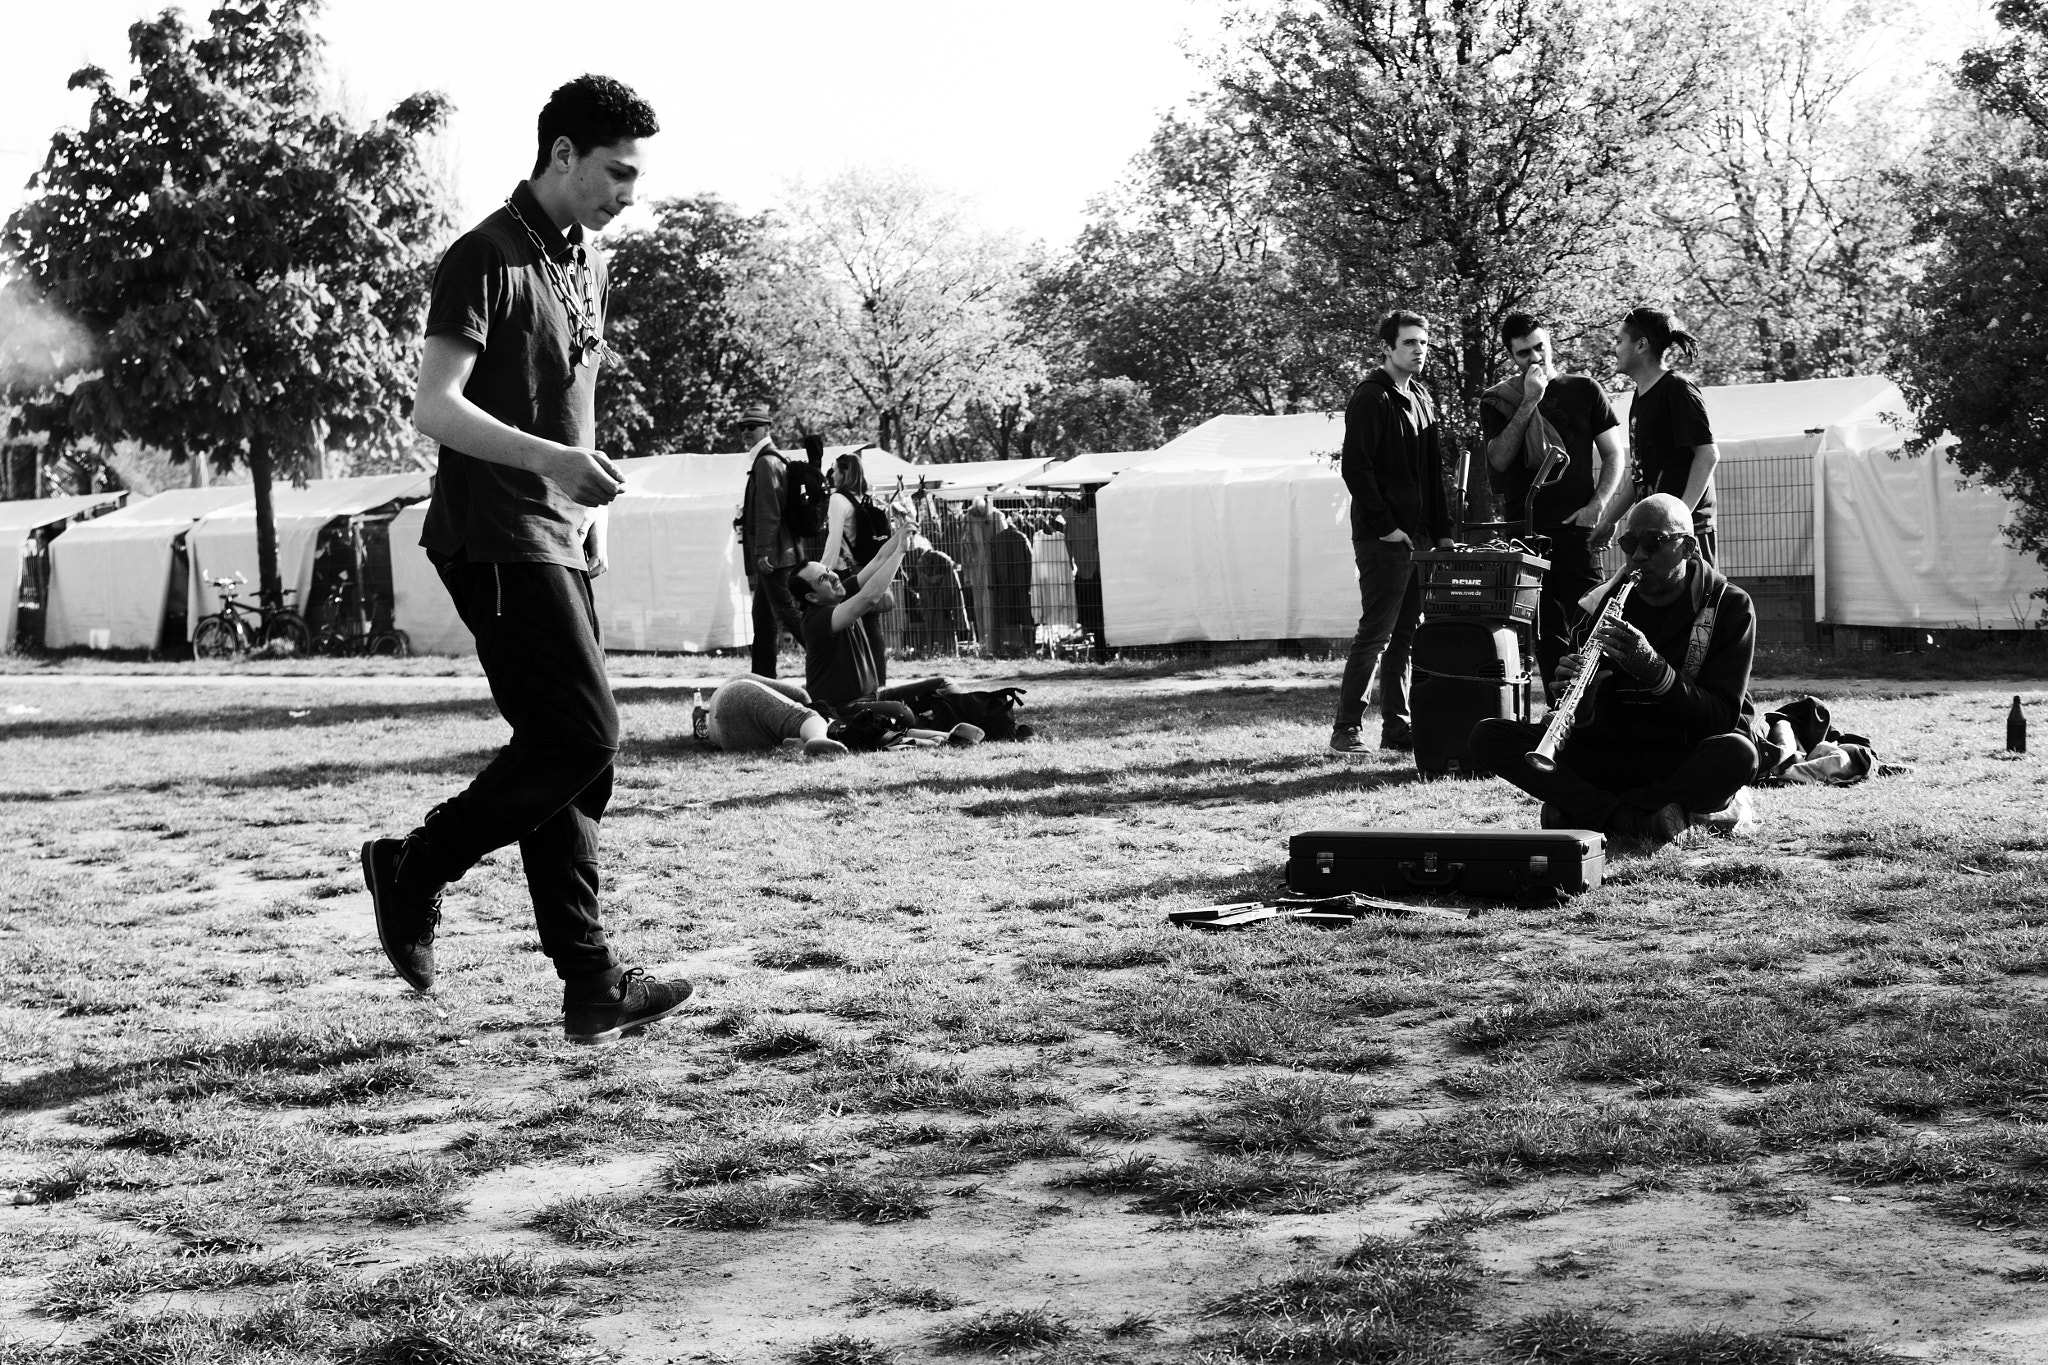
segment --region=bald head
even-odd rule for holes
[[[1690,535],[1694,529],[1690,510],[1682,499],[1674,495],[1661,493],[1648,496],[1635,503],[1628,520],[1628,530],[1633,533],[1660,533],[1672,535]]]

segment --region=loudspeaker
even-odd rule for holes
[[[1412,650],[1412,725],[1417,769],[1426,775],[1467,775],[1473,771],[1468,746],[1472,729],[1483,719],[1528,719],[1529,685],[1523,668],[1519,637],[1513,627],[1496,621],[1454,618],[1426,621],[1417,628]]]

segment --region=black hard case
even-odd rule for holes
[[[1417,771],[1434,776],[1470,776],[1475,772],[1469,753],[1469,738],[1475,726],[1484,719],[1528,720],[1530,689],[1516,629],[1500,622],[1453,617],[1423,622],[1417,629],[1411,652],[1414,679],[1411,695],[1412,730]]]
[[[1577,894],[1599,886],[1605,865],[1604,836],[1591,830],[1447,830],[1329,829],[1296,833],[1290,840],[1286,877],[1289,888],[1302,895],[1327,895],[1351,890],[1383,895],[1422,894],[1457,895],[1489,899],[1542,900]]]

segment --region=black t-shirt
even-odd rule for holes
[[[806,688],[815,703],[834,708],[874,695],[880,685],[866,630],[857,621],[842,631],[833,631],[832,620],[835,604],[813,603],[802,612],[802,631],[806,662]]]
[[[1690,639],[1694,615],[1690,591],[1682,591],[1669,603],[1651,605],[1639,592],[1632,592],[1622,608],[1622,619],[1640,630],[1653,647],[1674,667],[1682,666]]]
[[[578,366],[577,330],[548,276],[540,252],[510,211],[502,207],[448,248],[435,273],[425,334],[463,336],[482,347],[464,391],[471,402],[506,424],[538,437],[583,448],[595,444],[595,366]],[[539,475],[473,458],[444,445],[420,543],[443,556],[461,551],[476,562],[542,562],[583,569],[582,529],[589,510],[576,504],[560,486]],[[511,195],[520,215],[547,244],[573,294],[579,286],[579,269],[586,271],[600,332],[609,285],[602,256],[581,244],[581,228],[563,239],[523,181]]]
[[[1638,498],[1662,492],[1683,498],[1691,473],[1695,448],[1715,441],[1699,387],[1675,372],[1666,372],[1654,385],[1634,398],[1629,417],[1635,488]],[[1714,524],[1714,491],[1711,477],[1692,515],[1697,529]]]
[[[1535,525],[1540,528],[1556,528],[1591,501],[1595,490],[1594,438],[1619,424],[1604,391],[1588,377],[1566,375],[1555,378],[1548,385],[1538,407],[1539,414],[1555,428],[1571,461],[1561,481],[1537,494]],[[1525,517],[1524,503],[1537,472],[1518,454],[1508,468],[1494,476],[1505,501],[1505,516],[1512,520]],[[1488,401],[1480,404],[1482,438],[1489,443],[1505,431],[1511,419]]]

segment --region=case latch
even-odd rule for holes
[[[1541,878],[1547,878],[1549,874],[1549,858],[1545,855],[1531,855],[1529,859],[1529,872],[1532,877]]]
[[[1319,851],[1316,856],[1317,870],[1319,874],[1327,876],[1333,874],[1334,852],[1330,851]]]

